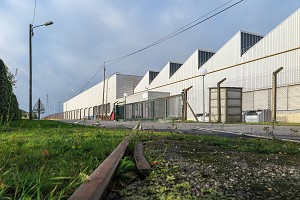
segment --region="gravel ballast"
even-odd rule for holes
[[[290,155],[286,155],[282,153],[273,154],[245,152],[234,150],[227,150],[217,146],[212,146],[202,142],[201,140],[197,141],[171,140],[166,139],[160,141],[150,142],[145,145],[145,154],[149,161],[153,165],[150,175],[143,180],[137,181],[128,185],[120,191],[120,198],[123,199],[294,199],[300,199],[300,154]]]

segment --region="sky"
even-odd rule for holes
[[[108,60],[120,57],[142,48],[158,40],[168,34],[197,19],[225,3],[229,0],[93,0],[35,0],[13,0],[0,0],[0,57],[13,74],[17,70],[15,92],[21,109],[28,111],[29,103],[29,24],[40,25],[48,21],[55,22],[50,26],[35,27],[32,41],[33,71],[33,107],[40,97],[46,109],[46,114],[51,114],[62,110],[62,102],[72,97],[82,90],[85,85],[87,89],[103,80],[103,63]],[[300,0],[245,0],[235,6],[220,14],[171,39],[119,62],[107,67],[107,77],[116,72],[122,71],[126,74],[143,75],[149,70],[160,71],[168,61],[183,63],[196,49],[216,51],[222,47],[237,31],[242,30],[262,35],[266,35],[300,7]],[[90,80],[99,68],[99,71],[91,82]],[[239,1],[233,0],[229,5]]]

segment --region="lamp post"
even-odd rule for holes
[[[33,26],[31,23],[29,26],[29,119],[32,120],[32,38],[34,34],[33,29],[42,26],[48,26],[53,24],[53,22],[51,21],[49,21],[45,23],[37,26]]]
[[[124,100],[125,103],[124,106],[124,122],[126,119],[126,99],[128,95],[128,93],[124,93],[125,102]]]
[[[203,84],[202,82],[203,87],[202,90],[203,88],[203,115],[202,122],[205,122],[205,97],[204,82],[204,78],[207,73],[207,69],[203,68],[200,68],[199,72],[200,76],[204,77],[203,78]]]

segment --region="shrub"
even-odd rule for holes
[[[13,87],[16,83],[15,76],[9,72],[7,67],[1,59],[0,60],[0,110],[0,115],[2,119],[1,123],[10,119],[18,119],[21,117],[18,102],[16,97],[14,93],[13,92]]]

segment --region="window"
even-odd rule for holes
[[[214,54],[213,52],[209,52],[203,51],[200,50],[198,56],[199,61],[197,62],[199,62],[198,69],[211,58]]]
[[[241,32],[241,56],[253,46],[263,38],[262,36],[259,36],[247,33]]]

